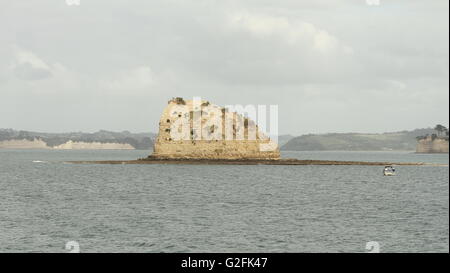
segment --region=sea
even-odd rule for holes
[[[397,176],[383,177],[383,166],[277,166],[257,165],[253,166],[207,165],[111,165],[66,163],[73,160],[128,160],[146,157],[151,151],[127,150],[0,150],[0,252],[137,252],[141,253],[180,252],[352,252],[361,253],[375,250],[379,252],[449,252],[449,154],[418,154],[410,152],[284,152],[282,157],[304,159],[412,162],[434,163],[426,166],[396,166]]]

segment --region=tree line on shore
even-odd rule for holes
[[[439,124],[437,124],[434,128],[434,129],[436,133],[423,135],[422,136],[418,136],[415,138],[419,141],[421,140],[428,139],[431,135],[431,138],[432,140],[439,139],[449,140],[449,132],[448,128],[443,125]]]

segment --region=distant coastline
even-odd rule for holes
[[[85,149],[109,149],[128,150],[132,149],[139,150],[152,150],[155,137],[155,133],[132,133],[127,131],[119,132],[114,132],[102,130],[94,133],[73,132],[69,133],[45,133],[7,129],[0,129],[0,149],[64,149],[68,150]],[[431,135],[436,131],[432,128],[425,128],[408,131],[393,132],[376,134],[349,133],[310,134],[301,136],[283,135],[279,136],[278,141],[282,151],[408,151],[413,152],[417,150],[418,141],[417,136],[422,135]]]
[[[92,150],[100,149],[125,150],[135,149],[140,150],[149,150],[153,147],[154,134],[150,133],[131,133],[127,131],[119,132],[112,132],[103,130],[93,133],[71,132],[73,133],[45,133],[25,131],[18,131],[11,129],[0,129],[0,149],[44,149],[67,150],[75,150],[79,149]]]
[[[136,148],[127,143],[114,143],[88,142],[75,142],[70,140],[65,143],[52,147],[47,145],[44,141],[40,139],[36,139],[32,140],[23,139],[21,140],[10,140],[0,141],[0,149],[44,149],[67,150],[132,150]]]
[[[410,131],[391,132],[375,134],[353,133],[342,133],[314,134],[304,135],[292,138],[284,145],[280,149],[284,151],[406,151],[415,152],[417,143],[416,136],[430,134],[435,131],[431,128],[425,128],[423,129],[417,129]]]

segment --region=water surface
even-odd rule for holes
[[[69,160],[124,160],[145,157],[149,151],[65,151],[31,150],[0,150],[0,252],[65,252],[64,245],[69,241],[78,241],[82,252],[364,252],[367,241],[379,241],[382,252],[449,252],[449,167],[417,166],[399,166],[395,177],[384,177],[380,166],[234,166],[200,165],[90,165],[65,164]],[[286,152],[282,156],[303,159],[348,160],[448,163],[448,155],[427,155],[404,152]]]

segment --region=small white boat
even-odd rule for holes
[[[395,170],[396,169],[392,166],[385,166],[383,172],[384,176],[394,176],[396,175]]]

